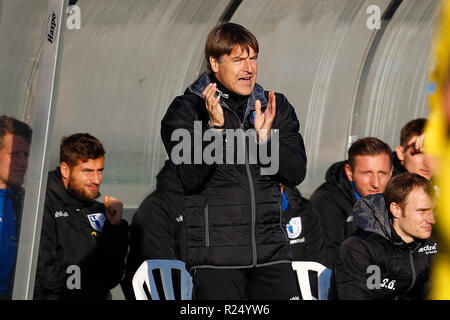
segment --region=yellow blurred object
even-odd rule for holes
[[[449,81],[450,67],[450,0],[442,0],[441,16],[438,22],[436,32],[434,36],[432,49],[433,69],[430,78],[430,85],[433,91],[429,96],[430,112],[425,130],[426,138],[424,142],[426,153],[430,154],[436,158],[438,170],[433,178],[440,189],[440,195],[437,206],[437,210],[436,223],[435,227],[437,232],[438,248],[439,253],[433,263],[432,274],[431,278],[432,282],[431,294],[430,298],[440,300],[450,300],[450,138],[448,134],[450,124],[446,122],[445,109],[450,107],[444,104],[444,95]]]

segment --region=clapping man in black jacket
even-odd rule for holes
[[[208,71],[200,76],[184,93],[173,101],[162,121],[161,134],[167,153],[176,166],[176,172],[184,187],[184,220],[186,231],[187,267],[193,275],[195,299],[298,299],[295,274],[292,269],[289,243],[281,218],[282,213],[280,183],[289,186],[296,186],[304,179],[306,171],[306,154],[295,111],[283,94],[265,91],[256,81],[259,47],[255,36],[241,25],[226,23],[215,27],[209,34],[204,48]],[[264,149],[271,154],[259,153]]]
[[[99,190],[103,177],[105,151],[99,140],[89,134],[81,133],[62,138],[60,153],[60,165],[56,170],[49,173],[43,219],[35,289],[35,299],[107,299],[110,290],[120,282],[124,272],[124,267],[128,246],[128,223],[121,219],[123,206],[121,202],[113,197],[104,196],[104,204],[94,200],[100,196]]]
[[[403,173],[391,179],[384,194],[371,195],[358,201],[354,209],[354,222],[358,229],[356,233],[344,241],[340,246],[335,268],[336,287],[339,299],[426,299],[429,290],[428,283],[430,272],[431,259],[437,252],[437,244],[431,237],[432,226],[435,222],[433,210],[433,202],[428,194],[429,182],[423,177],[413,173]]]

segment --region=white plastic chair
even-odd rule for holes
[[[179,270],[181,273],[181,281],[180,285],[181,291],[181,300],[192,300],[192,288],[193,290],[192,278],[185,268],[185,263],[178,260],[154,260],[147,260],[143,262],[136,272],[133,278],[132,283],[135,295],[137,300],[149,300],[144,290],[144,282],[147,286],[152,300],[161,300],[158,292],[153,274],[153,269],[159,269],[161,276],[161,280],[164,292],[165,300],[175,300],[174,290],[172,276],[172,270]]]
[[[330,285],[332,270],[328,268],[317,262],[309,261],[292,261],[292,267],[296,272],[299,285],[301,293],[303,300],[327,300]],[[312,296],[310,283],[309,272],[307,271],[316,271],[318,275],[318,299]]]

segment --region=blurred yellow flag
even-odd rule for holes
[[[432,56],[433,62],[429,88],[430,94],[429,98],[430,112],[425,130],[426,135],[425,144],[425,149],[427,153],[432,155],[436,158],[438,171],[436,173],[434,179],[440,190],[440,195],[437,205],[436,227],[439,253],[433,263],[431,281],[432,281],[431,294],[430,299],[446,300],[450,300],[450,148],[449,123],[447,123],[445,115],[445,108],[450,109],[450,106],[445,106],[444,101],[444,94],[449,81],[450,67],[450,0],[443,0],[442,2],[440,19],[437,23],[432,45]]]

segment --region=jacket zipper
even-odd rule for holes
[[[206,204],[205,209],[205,246],[208,247],[210,246],[210,242],[209,225],[209,215],[208,204]]]
[[[244,141],[245,162],[246,170],[248,179],[251,198],[251,211],[252,227],[251,231],[252,243],[252,266],[257,266],[257,258],[256,235],[256,204],[254,187],[253,183],[253,179],[251,175],[247,150],[247,142],[244,135],[243,137]],[[237,118],[239,123],[242,130],[244,129],[244,123],[249,113],[246,110],[243,122],[240,120],[238,115],[225,103],[221,101],[223,106],[227,108]],[[247,108],[248,110],[248,102],[247,104]]]
[[[290,241],[286,231],[286,227],[283,223],[283,212],[282,205],[280,202],[279,206],[280,210],[280,226],[283,232],[283,233],[285,236],[287,242],[290,243]]]

